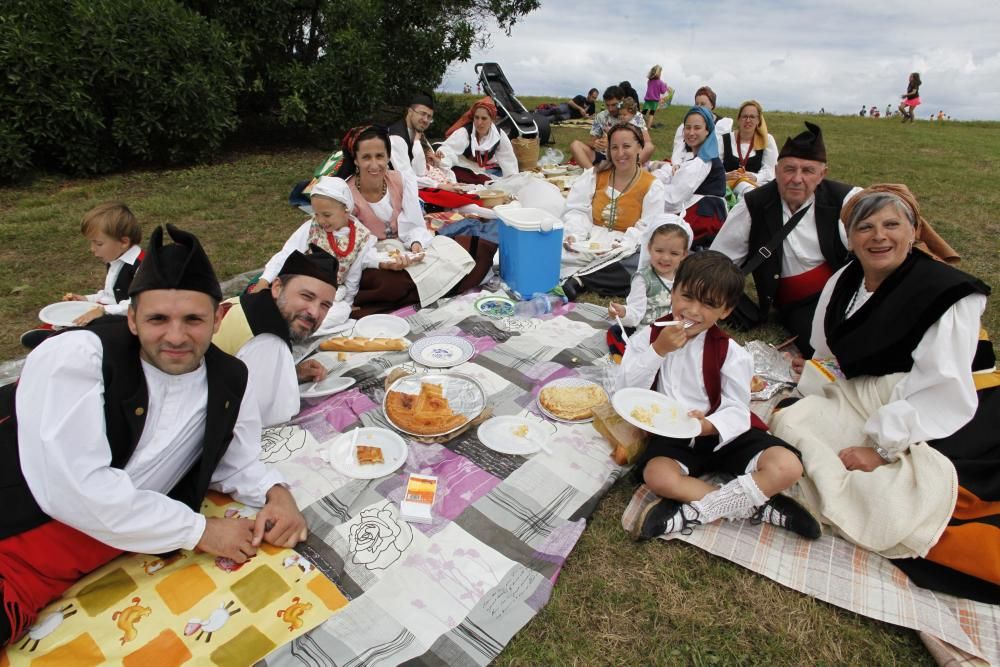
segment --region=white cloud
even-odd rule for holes
[[[735,105],[746,98],[758,98],[766,108],[808,112],[823,107],[829,112],[853,113],[862,105],[897,105],[911,71],[920,71],[923,80],[921,113],[943,109],[957,119],[1000,119],[1000,3],[955,1],[846,0],[834,3],[722,0],[709,4],[689,1],[656,3],[631,0],[597,4],[551,0],[514,26],[511,38],[496,30],[489,49],[474,54],[471,62],[453,64],[441,87],[446,90],[460,91],[463,82],[475,83],[474,62],[499,62],[518,94],[568,96],[628,79],[642,94],[647,70],[654,62],[663,65],[665,80],[677,89],[678,100],[686,103],[700,85],[709,84],[718,92],[720,105]]]

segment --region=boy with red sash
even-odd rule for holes
[[[715,324],[730,313],[743,291],[744,276],[726,255],[710,250],[687,256],[677,271],[673,295],[673,312],[651,327],[649,338],[635,336],[622,359],[618,387],[651,387],[679,402],[700,424],[700,434],[691,440],[653,436],[639,465],[646,485],[661,498],[646,507],[630,532],[633,539],[642,540],[673,532],[689,531],[695,526],[719,520],[749,518],[783,527],[811,540],[821,535],[818,522],[796,502],[778,494],[798,481],[803,471],[797,450],[766,432],[766,425],[750,413],[750,384],[753,373],[752,357]],[[699,478],[704,474],[722,472],[736,477],[719,488]]]

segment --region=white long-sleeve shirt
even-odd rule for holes
[[[484,173],[484,169],[480,168],[475,162],[465,157],[463,153],[469,145],[470,139],[468,130],[463,127],[452,133],[440,147],[444,157],[443,163],[448,169],[457,166],[467,168],[477,173]],[[510,140],[505,132],[498,130],[499,141],[490,166],[498,167],[504,177],[520,173],[517,158]]]
[[[88,331],[72,331],[47,340],[27,357],[17,390],[19,451],[23,475],[36,501],[46,514],[117,549],[147,553],[161,553],[179,548],[193,549],[205,530],[205,518],[182,503],[165,496],[199,459],[204,431],[208,388],[205,364],[185,375],[169,375],[142,361],[149,397],[145,425],[136,449],[123,470],[110,467],[111,451],[105,432],[102,365],[103,353],[100,338]],[[259,461],[261,423],[252,386],[246,387],[232,441],[211,478],[210,488],[233,495],[240,502],[257,506],[265,504],[267,490],[282,481],[280,475]]]
[[[584,241],[589,238],[594,228],[592,206],[596,188],[596,173],[593,167],[584,171],[574,182],[567,196],[563,217],[565,236],[572,236],[578,241]],[[623,233],[615,231],[608,232],[614,237],[636,245],[640,243],[644,232],[656,217],[664,211],[663,199],[665,191],[661,182],[653,181],[643,199],[641,216],[637,222]],[[609,185],[606,192],[609,197],[616,197],[620,194]]]
[[[377,254],[375,250],[376,239],[370,235],[366,246],[359,251],[358,257],[346,272],[343,284],[338,286],[334,302],[324,319],[321,329],[325,330],[331,327],[342,324],[350,318],[353,302],[359,289],[363,270],[367,268],[378,268]],[[287,259],[294,251],[307,252],[312,222],[311,218],[301,225],[286,241],[283,247],[265,265],[261,278],[272,284]],[[335,236],[342,237],[350,233],[348,227],[335,231]],[[361,226],[361,222],[355,222],[356,225]]]
[[[631,337],[620,365],[617,388],[637,387],[647,389],[651,387],[658,371],[660,376],[654,389],[676,400],[688,410],[709,411],[709,400],[705,387],[702,367],[705,336],[704,332],[689,340],[685,346],[662,357],[653,349],[649,341],[649,329],[643,328]],[[750,385],[753,372],[752,356],[731,338],[726,357],[721,369],[721,400],[717,410],[706,417],[718,430],[720,437],[718,449],[750,428]]]
[[[957,301],[926,332],[913,352],[913,367],[893,389],[888,402],[868,418],[864,428],[865,434],[892,455],[905,451],[910,445],[951,435],[971,420],[978,406],[978,399],[971,373],[971,368],[978,341],[981,317],[986,307],[987,296],[974,293]],[[845,266],[832,276],[821,293],[814,316],[811,341],[817,359],[834,357],[826,341],[825,318],[836,281],[847,267]],[[865,291],[863,281],[851,312],[855,312],[874,294]]]
[[[702,184],[711,171],[712,164],[703,160],[689,151],[684,151],[682,161],[672,165],[666,164],[652,173],[664,185],[664,208],[665,212],[683,216],[687,209],[697,203],[704,195],[694,193]],[[675,173],[673,168],[674,165],[679,167]]]
[[[793,230],[786,237],[783,242],[781,277],[791,277],[807,272],[825,262],[819,241],[819,236],[815,219],[814,195],[802,206],[809,205],[809,209]],[[742,199],[729,213],[725,223],[710,247],[727,255],[739,266],[743,264],[749,253],[749,239],[751,223],[751,215]],[[793,215],[787,204],[782,200],[782,224],[786,223]],[[846,247],[847,241],[845,226],[841,223],[837,227],[842,242]],[[861,191],[860,187],[854,187],[845,198],[844,203]]]
[[[126,315],[130,302],[130,298],[117,302],[114,292],[114,288],[124,264],[134,265],[142,251],[140,245],[133,245],[108,265],[103,288],[97,293],[84,296],[88,301],[102,306],[107,315]]]
[[[675,132],[671,160],[674,164],[678,164],[684,160],[684,153],[686,150],[683,134],[683,129],[684,125],[682,121]],[[715,128],[721,154],[722,146],[722,135],[731,132],[733,127],[733,120],[730,118],[721,118],[716,121]]]
[[[291,350],[283,340],[274,334],[264,333],[255,336],[245,343],[234,355],[244,362],[248,369],[248,384],[252,386],[253,392],[256,397],[262,424],[266,428],[286,422],[299,412],[300,402],[295,362]]]
[[[437,187],[437,182],[427,176],[427,165],[425,152],[419,141],[414,141],[412,161],[409,158],[407,142],[399,135],[390,135],[391,163],[394,170],[403,173],[412,172],[415,177],[419,188],[427,188]]]

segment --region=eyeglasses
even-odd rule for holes
[[[739,118],[741,120],[758,120],[759,118],[758,116],[754,115],[740,115]]]

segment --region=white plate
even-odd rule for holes
[[[701,426],[699,421],[687,415],[687,411],[681,404],[661,393],[646,389],[636,388],[626,388],[616,392],[612,399],[612,406],[621,417],[638,428],[657,435],[674,438],[692,438],[700,434]],[[652,425],[644,423],[631,414],[636,409],[649,411],[653,421]]]
[[[317,398],[327,396],[344,390],[355,384],[355,378],[344,376],[329,376],[323,380],[307,385],[300,385],[300,398]]]
[[[361,318],[354,327],[353,336],[364,338],[402,338],[410,332],[410,328],[406,320],[395,315],[381,314],[375,314]]]
[[[547,417],[553,420],[561,422],[575,424],[592,422],[593,416],[578,420],[570,420],[559,417],[546,410],[539,400],[542,390],[549,387],[577,387],[590,385],[594,385],[600,387],[597,383],[580,378],[568,377],[554,380],[543,386],[536,397],[536,403],[540,411]],[[603,387],[600,388],[604,391]]]
[[[360,465],[357,461],[355,450],[351,443],[354,437],[353,430],[338,436],[329,446],[329,461],[331,466],[341,474],[356,479],[375,479],[392,473],[405,463],[408,453],[407,444],[399,435],[387,429],[375,427],[363,427],[358,429],[357,445],[367,445],[381,447],[384,460],[381,464]]]
[[[518,416],[497,416],[486,421],[479,426],[477,434],[481,443],[485,446],[500,453],[515,455],[525,455],[532,454],[540,450],[540,443],[548,439],[549,434],[540,423]],[[527,435],[521,436],[514,433],[522,426],[528,426]]]
[[[569,245],[571,249],[577,252],[590,252],[596,254],[604,254],[616,249],[617,248],[610,243],[595,243],[596,247],[591,247],[593,243],[586,241],[574,242]]]
[[[414,361],[422,365],[435,368],[445,368],[458,365],[472,358],[475,352],[474,346],[466,339],[456,336],[448,336],[443,335],[425,337],[409,347],[409,354]]]
[[[482,386],[472,377],[459,373],[428,373],[421,375],[410,375],[399,378],[388,388],[382,404],[383,413],[392,426],[403,432],[420,437],[434,437],[447,434],[464,427],[468,421],[475,419],[486,408],[486,394]],[[389,391],[397,391],[414,395],[419,394],[423,383],[437,384],[441,386],[444,398],[448,400],[449,408],[456,414],[460,414],[467,418],[467,421],[445,432],[432,434],[421,434],[413,433],[396,425],[388,415],[385,407]]]
[[[87,301],[65,301],[51,304],[45,307],[39,312],[38,316],[41,321],[54,326],[65,327],[70,327],[74,326],[74,320],[84,314],[97,307],[98,304]]]

